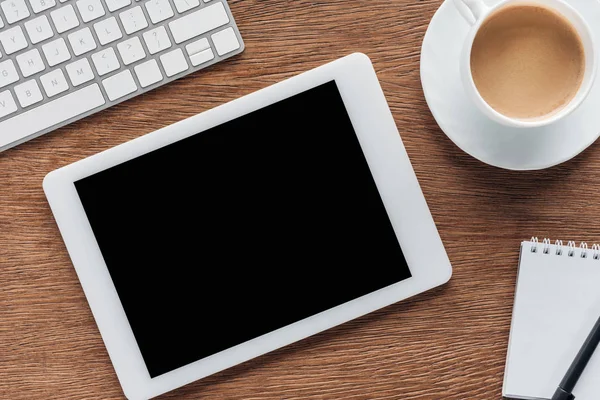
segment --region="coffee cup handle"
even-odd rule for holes
[[[483,0],[454,0],[455,5],[459,12],[466,21],[471,25],[475,25],[480,18],[484,15],[488,7]]]

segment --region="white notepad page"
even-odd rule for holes
[[[550,399],[582,345],[600,316],[600,259],[593,259],[597,251],[573,248],[573,257],[569,256],[569,247],[527,242],[521,244],[521,254],[504,381],[503,396],[520,399]],[[600,349],[594,355],[573,393],[577,400],[600,400]],[[580,257],[584,251],[588,258]],[[557,250],[562,250],[562,255],[557,255]],[[536,252],[531,251],[532,247],[538,248]]]

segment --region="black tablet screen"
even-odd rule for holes
[[[157,376],[405,279],[411,275],[335,82],[335,80],[75,182],[78,193],[151,377]]]

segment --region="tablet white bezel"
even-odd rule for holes
[[[126,396],[131,400],[148,399],[371,312],[447,282],[451,275],[451,266],[411,165],[372,65],[365,55],[356,53],[193,117],[118,146],[52,172],[44,180],[43,187],[113,364]],[[171,143],[203,131],[330,81],[336,82],[411,271],[411,278],[262,336],[152,379],[148,372],[74,186],[73,182]]]

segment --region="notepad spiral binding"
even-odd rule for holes
[[[587,242],[580,242],[579,249],[581,250],[580,257],[585,258],[591,257],[595,260],[600,260],[600,244],[593,244],[591,248],[589,248]],[[550,238],[544,238],[542,242],[540,243],[537,237],[532,237],[530,241],[531,245],[530,252],[537,253],[540,249],[542,254],[550,254],[551,242]],[[555,255],[562,255],[565,250],[568,257],[574,257],[577,246],[574,241],[568,241],[567,245],[563,245],[563,240],[556,240],[554,244],[556,248],[554,252]]]

